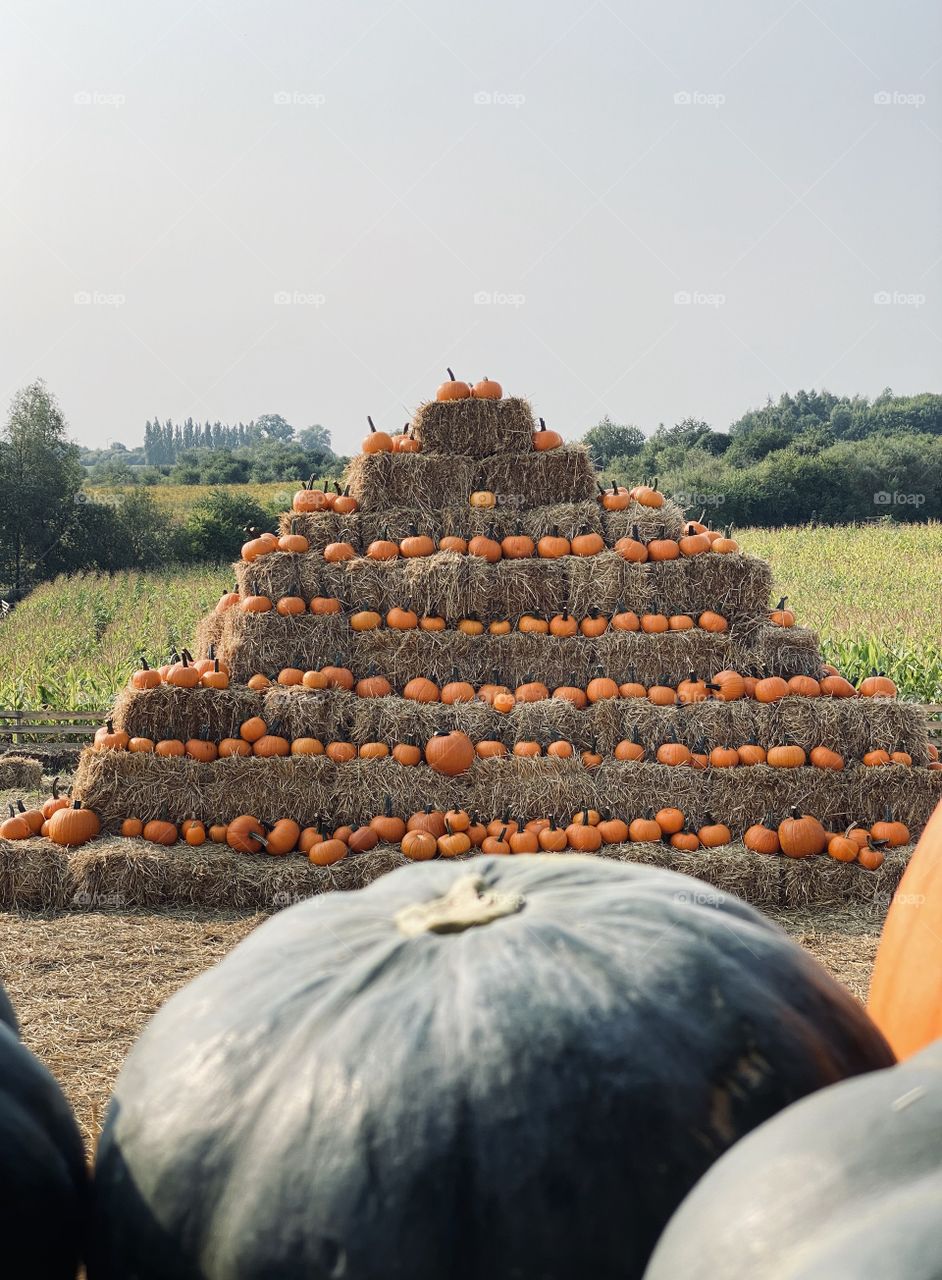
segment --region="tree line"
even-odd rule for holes
[[[705,508],[714,525],[729,523],[770,527],[815,521],[832,524],[888,518],[903,521],[942,519],[942,396],[930,393],[898,398],[888,389],[871,402],[863,397],[840,397],[828,392],[800,391],[744,415],[721,433],[702,420],[691,417],[671,426],[661,424],[649,437],[636,427],[604,420],[583,436],[599,469],[618,482],[634,484],[640,477],[657,477],[662,490],[687,507]]]
[[[878,519],[913,521],[942,518],[942,395],[895,396],[888,390],[872,401],[803,390],[745,414],[722,433],[691,417],[646,436],[638,427],[605,419],[582,436],[603,476],[630,485],[657,475],[660,488],[696,514],[703,508],[712,524],[777,526],[810,522],[841,523]],[[179,482],[214,486],[179,516],[160,504],[145,484],[88,493],[89,465],[69,438],[63,413],[42,380],[17,392],[0,433],[0,596],[14,600],[44,578],[85,569],[147,568],[182,561],[226,561],[236,556],[247,526],[271,526],[276,513],[230,486],[246,477],[228,464],[247,460],[228,448],[184,449],[167,473]],[[295,481],[312,474],[339,475],[344,461],[331,451],[329,431],[317,425],[297,432],[276,415],[257,420],[252,479]]]

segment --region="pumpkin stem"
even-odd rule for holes
[[[446,372],[448,373],[450,381],[456,381],[455,376],[452,370],[446,367]]]
[[[371,433],[375,432],[376,430],[375,426],[371,417],[368,414],[367,419]]]
[[[517,913],[526,905],[523,896],[502,893],[487,889],[483,878],[476,875],[468,875],[453,882],[446,895],[429,902],[412,904],[399,911],[394,918],[399,929],[406,937],[416,937],[426,932],[443,934],[461,932],[469,928],[487,924],[497,919]]]

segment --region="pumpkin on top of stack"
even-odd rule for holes
[[[191,816],[221,828],[248,814],[269,827],[283,821],[322,833],[369,825],[377,814],[404,820],[421,809],[492,815],[497,853],[562,846],[633,859],[655,844],[677,857],[744,858],[758,867],[772,857],[826,861],[833,877],[851,879],[876,868],[889,886],[902,871],[906,845],[878,834],[887,820],[916,835],[942,790],[942,777],[919,709],[895,700],[893,684],[877,674],[856,688],[823,663],[816,638],[781,600],[774,609],[769,565],[743,552],[732,534],[687,516],[650,476],[626,486],[597,475],[585,447],[569,443],[492,377],[462,381],[451,373],[402,430],[374,420],[342,484],[303,484],[276,532],[250,530],[229,591],[202,623],[194,646],[151,672],[143,663],[117,704],[100,746],[83,755],[75,792],[112,832],[126,819],[169,822],[178,832]],[[414,842],[419,855],[450,856],[465,839],[457,829]],[[563,834],[579,812],[607,815],[604,829]],[[681,826],[668,831],[653,820],[664,809],[681,813]],[[249,740],[243,726],[258,723],[260,738]],[[371,849],[345,851],[369,860]]]

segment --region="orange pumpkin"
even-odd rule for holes
[[[470,386],[464,381],[456,380],[451,368],[447,368],[448,380],[439,386],[436,393],[436,401],[451,401],[469,398],[472,394]]]
[[[942,958],[939,951],[942,934],[942,803],[938,804],[913,853],[888,911],[874,965],[867,1005],[868,1011],[900,1059],[908,1058],[942,1035]]]
[[[375,454],[383,452],[389,452],[393,450],[393,444],[391,436],[384,431],[377,430],[372,418],[368,416],[369,433],[364,439],[361,446],[363,454]]]

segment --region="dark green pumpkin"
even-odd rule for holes
[[[642,866],[560,855],[419,864],[402,869],[357,892],[325,895],[280,913],[168,1002],[151,1021],[124,1064],[106,1119],[97,1158],[99,1263],[94,1277],[315,1280],[552,1279],[638,1277],[666,1220],[692,1185],[731,1143],[794,1100],[833,1081],[890,1063],[891,1053],[858,1004],[783,932],[750,908],[691,878]]]
[[[941,1039],[900,1065],[828,1088],[786,1110],[735,1146],[699,1183],[671,1221],[656,1251],[644,1280],[887,1280],[937,1280],[942,1274],[942,1043]]]
[[[18,1038],[15,1015],[5,992],[0,987],[0,1238],[3,1242],[0,1272],[5,1280],[73,1280],[81,1257],[88,1209],[88,1182],[84,1148],[72,1112],[54,1078]]]

